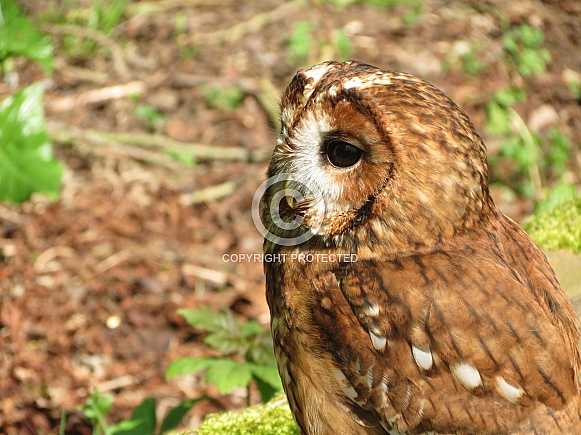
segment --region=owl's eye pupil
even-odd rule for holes
[[[347,142],[339,140],[332,140],[327,146],[326,152],[329,162],[336,167],[345,168],[355,165],[360,159],[363,153],[363,151]]]

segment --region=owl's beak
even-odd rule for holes
[[[290,195],[286,196],[285,195],[285,199],[287,203],[291,209],[294,209],[297,203],[294,197]]]
[[[297,206],[297,202],[295,198],[292,194],[285,194],[285,199],[288,205],[291,209],[293,209]],[[296,184],[295,182],[294,184],[292,180],[287,180],[284,185],[284,189],[285,193],[292,192],[297,189],[296,188]]]

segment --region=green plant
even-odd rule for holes
[[[482,40],[477,40],[469,46],[467,50],[459,56],[459,60],[461,65],[461,69],[464,74],[472,75],[476,75],[482,73],[486,70],[486,66],[479,56],[485,50],[486,46],[485,42]]]
[[[556,128],[549,129],[546,138],[531,131],[518,113],[513,107],[516,103],[526,101],[526,93],[521,88],[507,88],[496,92],[489,101],[486,108],[486,128],[489,133],[501,138],[499,158],[513,162],[514,167],[509,175],[508,180],[518,194],[535,199],[537,203],[537,208],[542,209],[570,196],[570,192],[574,188],[563,181],[563,176],[567,171],[567,164],[570,154],[570,141]],[[552,189],[546,189],[547,180],[552,178],[557,185]],[[498,166],[493,157],[491,162]]]
[[[470,51],[460,56],[461,69],[464,74],[471,75],[476,75],[481,73],[485,71],[486,67],[477,57],[474,52]]]
[[[228,412],[217,414],[212,414],[206,417],[203,423],[196,432],[197,435],[299,435],[300,432],[294,420],[288,404],[284,398],[284,394],[280,393],[269,402],[265,404],[256,405],[245,409],[238,413]]]
[[[471,42],[460,40],[451,45],[450,49],[443,64],[443,72],[448,73],[451,69],[458,70],[467,75],[475,75],[483,73],[486,69],[486,65],[482,59],[482,54],[485,49],[485,44],[483,40],[478,40]]]
[[[311,21],[299,21],[294,23],[292,33],[288,40],[289,54],[291,62],[296,65],[303,65],[308,62],[313,49],[315,24]]]
[[[503,38],[504,48],[508,55],[509,63],[524,77],[528,77],[540,74],[544,72],[551,61],[551,56],[547,49],[542,48],[545,36],[543,30],[535,28],[525,24],[522,24],[511,29],[504,33]]]
[[[570,141],[558,128],[551,128],[548,131],[549,142],[553,145],[547,148],[545,158],[543,162],[543,168],[551,170],[553,174],[559,176],[564,174],[567,170],[566,164],[570,157],[571,145]]]
[[[153,397],[149,397],[143,400],[133,411],[131,417],[116,424],[112,425],[108,425],[105,418],[110,411],[113,403],[113,397],[109,395],[101,395],[99,391],[95,390],[81,409],[81,410],[93,426],[93,435],[160,435],[176,428],[193,405],[198,402],[205,399],[205,397],[182,402],[167,413],[158,430],[155,406],[156,402]],[[64,425],[61,420],[61,429]]]
[[[404,9],[402,19],[402,23],[405,25],[413,25],[421,17],[422,11],[422,4],[423,0],[319,0],[320,3],[333,5],[341,8],[345,8],[352,4],[366,4],[381,8],[390,9],[401,5]]]
[[[316,24],[312,21],[299,21],[294,24],[292,34],[287,40],[289,52],[289,59],[292,64],[299,66],[304,66],[315,62],[319,59],[324,59],[331,58],[339,60],[346,60],[352,57],[353,53],[353,47],[348,34],[343,28],[335,29],[326,38],[315,38],[315,32]]]
[[[422,4],[421,0],[406,0],[401,3],[407,7],[402,18],[403,25],[410,26],[414,24],[421,18],[422,14]]]
[[[188,25],[188,21],[186,13],[182,11],[178,11],[175,16],[174,25],[174,31],[175,35],[179,35],[184,34],[187,30]]]
[[[123,19],[129,0],[92,0],[92,4],[90,8],[82,8],[79,0],[74,0],[78,3],[76,8],[71,8],[70,12],[64,17],[53,17],[53,20],[62,21],[68,24],[73,23],[80,26],[87,27],[104,35],[108,35]],[[97,42],[93,39],[78,35],[72,34],[63,37],[63,44],[68,56],[76,58],[81,58],[85,59],[93,55],[98,46]]]
[[[36,62],[44,69],[48,72],[52,72],[53,66],[53,47],[49,37],[35,28],[13,0],[2,0],[0,3],[0,73],[12,70],[11,60],[13,57],[22,56],[26,57]]]
[[[577,194],[549,209],[538,212],[534,215],[526,219],[523,225],[524,228],[540,247],[548,250],[569,249],[577,253],[581,253],[581,197]]]
[[[513,105],[526,99],[526,93],[521,88],[507,88],[496,92],[489,101],[486,108],[486,128],[489,133],[501,137],[500,150],[499,155],[500,159],[508,160],[514,163],[514,167],[507,176],[507,180],[517,193],[526,197],[534,197],[535,193],[540,195],[541,181],[538,160],[538,139],[530,131],[518,113],[514,110]],[[495,163],[494,159],[490,159]]]
[[[89,17],[88,24],[90,27],[101,31],[106,34],[110,33],[120,22],[124,15],[126,7],[130,0],[93,0],[93,6]]]
[[[203,87],[202,92],[206,103],[210,108],[225,110],[233,110],[240,106],[245,95],[243,89],[236,86],[227,88],[221,87]]]
[[[42,83],[36,83],[21,90],[0,103],[0,170],[0,201],[21,202],[28,200],[34,192],[41,192],[46,194],[52,199],[56,199],[59,194],[63,169],[62,164],[54,158],[51,144],[45,128],[43,107],[42,103],[43,87]]]
[[[206,381],[215,385],[223,395],[238,387],[244,387],[248,389],[251,381],[255,381],[263,402],[268,401],[278,391],[282,388],[275,361],[270,333],[255,322],[240,323],[230,310],[224,309],[218,312],[208,307],[203,307],[199,309],[182,309],[177,312],[191,325],[209,333],[204,339],[205,344],[221,353],[222,357],[182,358],[171,363],[166,372],[167,379],[180,375],[198,372],[204,370]]]
[[[138,117],[145,121],[147,129],[151,132],[158,130],[164,125],[167,121],[168,116],[161,112],[155,107],[150,105],[142,104],[137,104],[136,109],[136,113]]]
[[[346,32],[342,29],[338,29],[333,32],[333,44],[335,48],[336,54],[335,59],[342,61],[347,60],[352,57],[353,52],[353,48],[349,37]]]

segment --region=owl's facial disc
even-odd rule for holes
[[[374,123],[352,104],[343,99],[331,104],[324,99],[313,106],[313,110],[303,112],[302,116],[291,125],[288,119],[283,119],[283,131],[273,155],[270,173],[288,174],[289,178],[285,185],[285,212],[303,218],[302,225],[315,234],[333,236],[363,223],[370,212],[369,200],[383,188],[392,168],[392,154],[388,149],[390,145]]]
[[[466,114],[441,92],[423,80],[404,73],[382,70],[357,62],[325,62],[308,70],[297,73],[283,95],[281,105],[282,130],[269,169],[269,178],[278,175],[288,177],[301,195],[285,195],[287,218],[300,223],[301,229],[318,235],[336,237],[335,242],[347,244],[349,239],[368,240],[370,231],[388,241],[396,252],[453,239],[458,234],[477,225],[485,218],[491,202],[487,186],[488,175],[485,146]]]

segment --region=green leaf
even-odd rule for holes
[[[87,400],[86,405],[82,409],[83,413],[86,417],[90,419],[94,419],[98,417],[107,415],[110,411],[113,401],[113,397],[109,395],[101,395],[98,390],[95,390]]]
[[[540,29],[535,28],[525,24],[521,25],[517,28],[518,35],[524,46],[530,48],[537,48],[543,44],[544,40],[544,32]]]
[[[513,105],[518,102],[526,100],[526,93],[523,89],[514,87],[507,87],[509,88],[502,89],[498,91],[494,94],[493,99],[495,101],[500,105],[504,107],[509,107]]]
[[[259,391],[262,403],[265,403],[269,401],[280,391],[269,384],[264,382],[260,379],[254,378],[257,388]]]
[[[492,100],[487,104],[486,111],[487,115],[486,124],[486,128],[491,134],[502,135],[508,134],[510,130],[509,115],[506,109],[497,102]]]
[[[107,435],[154,435],[156,426],[155,398],[151,397],[148,397],[139,405],[134,409],[130,418],[110,427],[107,432]]]
[[[206,375],[206,381],[213,384],[217,387],[221,394],[225,394],[240,386],[247,387],[252,379],[252,365],[248,363],[238,363],[230,359],[222,358],[215,358],[208,367]]]
[[[556,173],[563,173],[567,170],[566,164],[569,159],[570,155],[571,144],[568,138],[557,128],[551,128],[548,133],[552,144],[547,153],[547,163]]]
[[[252,364],[248,363],[239,363],[227,358],[180,358],[169,365],[166,371],[166,379],[181,375],[189,374],[206,369],[206,381],[215,385],[222,394],[226,394],[236,387],[241,386],[247,387],[252,377]]]
[[[545,57],[545,52],[527,48],[522,51],[518,57],[518,68],[523,77],[528,77],[539,74],[543,73],[546,69],[546,65],[548,62]]]
[[[185,319],[187,323],[196,328],[211,332],[217,332],[222,330],[227,319],[224,318],[229,316],[228,315],[206,306],[204,306],[199,309],[180,309],[176,312]]]
[[[61,415],[59,427],[59,435],[65,435],[66,425],[67,415],[66,408],[62,408],[61,413]]]
[[[108,431],[108,426],[105,420],[105,415],[109,414],[113,401],[113,397],[108,395],[101,395],[99,391],[95,390],[87,400],[86,404],[80,408],[85,416],[95,428],[100,428],[104,431]]]
[[[42,192],[55,199],[59,193],[63,168],[61,163],[53,157],[52,147],[45,129],[42,101],[43,87],[39,82],[23,89],[0,103],[0,172],[0,201],[21,202],[28,200],[33,192]]]
[[[540,213],[548,211],[563,203],[574,199],[578,197],[578,192],[576,187],[564,181],[561,181],[549,191],[547,197],[542,201],[536,204],[535,211],[536,213]]]
[[[36,29],[22,13],[15,1],[11,0],[3,0],[0,4],[0,63],[9,57],[24,56],[38,63],[48,72],[52,72],[53,68],[53,49],[50,38]]]
[[[313,32],[316,25],[311,21],[299,21],[293,24],[293,31],[288,41],[291,60],[296,64],[302,64],[307,61],[311,52],[312,46],[315,40],[313,37]]]
[[[183,357],[185,358],[180,358],[172,362],[168,367],[165,374],[166,380],[170,379],[176,376],[184,375],[197,372],[205,369],[211,364],[214,359],[212,358],[191,358]]]
[[[240,325],[240,329],[243,337],[250,337],[262,334],[263,334],[267,331],[261,325],[256,322],[252,321],[249,321],[245,323]]]
[[[344,29],[339,29],[334,32],[334,43],[337,50],[338,56],[338,60],[346,60],[351,57],[353,52],[353,48],[349,37]]]
[[[184,417],[195,404],[203,400],[208,400],[205,396],[199,398],[181,402],[180,404],[169,411],[162,422],[161,427],[159,433],[162,434],[175,428],[180,424]]]
[[[514,32],[510,32],[503,35],[503,41],[505,50],[514,56],[518,53],[519,46],[517,40],[515,39]]]
[[[270,366],[255,364],[249,364],[254,378],[258,379],[274,388],[278,391],[282,390],[282,385],[278,370],[276,366]]]
[[[244,98],[245,94],[242,88],[234,86],[229,88],[217,87],[204,87],[202,91],[207,104],[212,108],[226,110],[233,110],[240,106]]]

